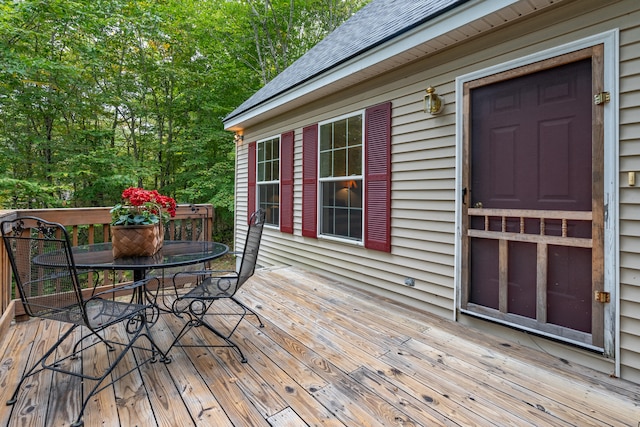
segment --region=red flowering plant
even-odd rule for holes
[[[170,217],[175,217],[176,213],[176,203],[173,198],[159,194],[156,190],[145,190],[141,188],[131,187],[123,191],[122,196],[123,202],[114,206],[110,211],[112,218],[111,225],[142,225],[155,224]]]

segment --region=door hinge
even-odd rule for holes
[[[610,94],[609,92],[602,92],[595,95],[594,96],[594,101],[595,105],[600,105],[605,103],[609,103],[611,99]]]
[[[609,292],[599,291],[595,291],[595,296],[594,294],[595,300],[596,302],[605,303],[610,303],[610,294]]]

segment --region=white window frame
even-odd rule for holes
[[[318,196],[317,205],[317,228],[318,232],[317,237],[323,239],[360,246],[364,246],[365,235],[364,225],[366,212],[365,187],[365,152],[366,148],[365,139],[365,110],[358,110],[348,113],[325,120],[318,123],[317,171],[317,192]],[[321,132],[322,126],[328,124],[347,119],[359,115],[361,118],[361,133],[362,137],[361,146],[361,174],[357,175],[336,177],[321,177]],[[323,198],[322,187],[323,183],[332,182],[344,181],[347,180],[360,181],[362,194],[361,207],[362,214],[361,223],[360,240],[336,235],[322,234],[322,224],[323,218],[322,214],[323,206]]]
[[[278,219],[277,224],[265,222],[265,226],[268,227],[279,228],[280,224],[280,199],[281,187],[280,183],[281,179],[281,135],[276,135],[256,141],[256,204],[258,208],[262,207],[260,197],[261,191],[261,186],[272,185],[277,184],[278,190]],[[278,155],[277,159],[278,163],[278,180],[268,180],[260,181],[260,167],[261,163],[266,163],[260,161],[260,145],[272,141],[277,141],[278,147]],[[269,159],[270,163],[274,161],[274,159]],[[270,218],[268,214],[266,218]]]

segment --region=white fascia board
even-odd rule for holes
[[[474,0],[463,4],[454,9],[427,22],[399,36],[384,44],[363,53],[350,60],[331,69],[312,79],[265,102],[254,107],[224,123],[224,127],[228,130],[242,128],[242,123],[259,116],[273,109],[305,96],[321,88],[389,59],[423,43],[452,31],[467,24],[518,2],[518,0]],[[429,39],[425,40],[425,35],[429,35]]]

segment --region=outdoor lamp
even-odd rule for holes
[[[234,139],[235,144],[240,143],[244,140],[244,135],[240,134],[239,132],[235,132]]]
[[[444,104],[442,98],[438,96],[435,92],[435,88],[429,86],[426,90],[426,94],[424,98],[424,111],[429,114],[434,115],[438,114],[442,111]]]

